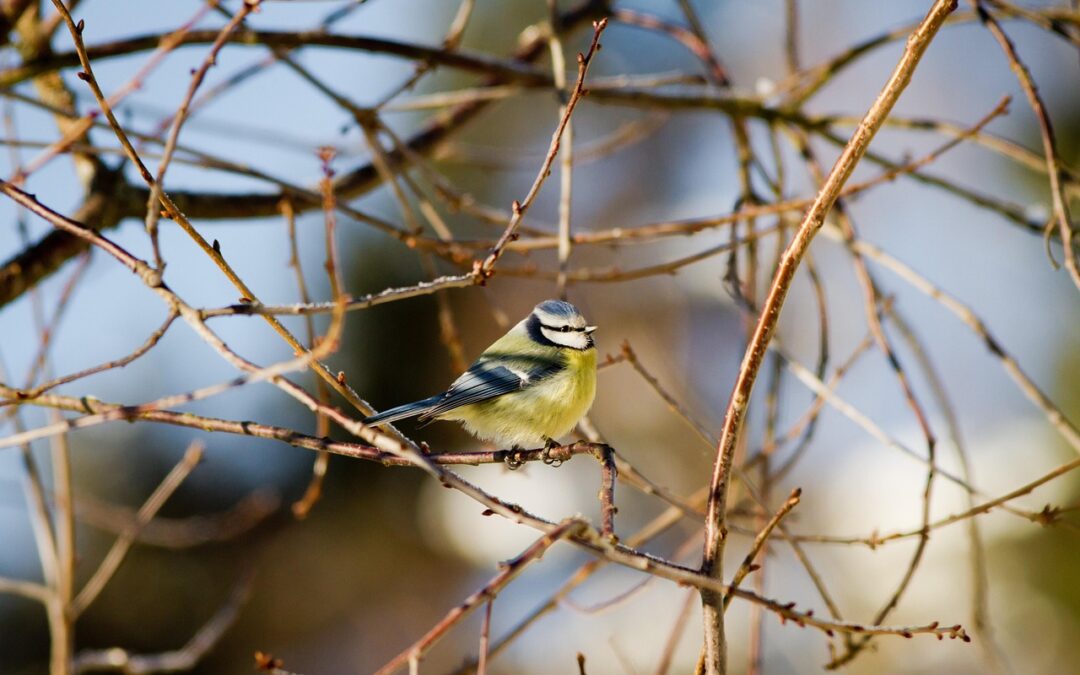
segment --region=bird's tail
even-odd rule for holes
[[[421,415],[431,410],[442,398],[442,393],[429,398],[395,407],[364,419],[363,423],[369,425],[379,425],[394,422],[399,420]]]

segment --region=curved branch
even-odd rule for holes
[[[277,215],[282,197],[289,197],[297,213],[321,208],[321,201],[310,194],[295,194],[287,190],[241,194],[220,194],[178,191],[168,193],[177,209],[192,219],[219,219],[267,217]],[[87,249],[86,242],[66,232],[53,232],[0,267],[0,308],[14,300],[58,269],[65,261]],[[473,100],[456,106],[436,118],[405,142],[405,149],[388,151],[387,156],[392,168],[408,163],[406,153],[430,155],[445,141],[487,107],[491,101]],[[98,224],[91,218],[79,217],[78,221],[96,225],[98,230],[114,227],[125,217],[143,219],[150,189],[122,182],[104,201],[111,207],[110,217]],[[337,200],[353,199],[375,189],[383,182],[373,163],[369,162],[338,178],[334,185]],[[586,0],[581,4],[561,15],[559,25],[565,32],[578,27],[588,20],[600,16],[608,4],[603,0]],[[514,52],[513,59],[523,63],[535,61],[546,53],[547,41],[543,35],[537,35],[526,42]],[[507,74],[501,71],[487,78],[487,85],[500,83]],[[543,76],[550,84],[550,76],[544,72]]]
[[[290,32],[241,30],[233,33],[225,40],[229,44],[277,49],[295,49],[301,47],[324,47],[391,55],[408,60],[427,62],[491,76],[501,80],[539,84],[552,82],[549,74],[519,61],[502,59],[479,53],[428,46],[382,38],[333,34],[320,30]],[[30,60],[0,72],[0,86],[10,87],[41,74],[79,66],[78,52],[68,51]],[[161,34],[149,34],[86,47],[87,55],[93,62],[157,49],[166,36]],[[178,42],[177,47],[213,43],[221,32],[216,29],[189,31]]]

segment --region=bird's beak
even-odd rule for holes
[[[591,335],[597,328],[597,326],[586,326],[584,330],[584,331],[587,335]]]

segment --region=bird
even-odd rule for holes
[[[481,440],[516,450],[543,445],[545,453],[558,446],[557,439],[569,433],[592,406],[596,390],[597,352],[593,334],[597,327],[589,325],[576,306],[562,300],[546,300],[536,305],[532,312],[486,349],[477,359],[445,392],[372,415],[363,420],[365,425],[376,426],[414,417],[423,422],[437,419],[459,421],[472,434]]]

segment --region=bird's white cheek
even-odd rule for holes
[[[544,337],[556,344],[564,346],[570,346],[567,341],[568,334],[560,331],[553,331],[545,328],[541,328],[541,332]]]
[[[558,345],[572,348],[580,350],[586,349],[589,345],[589,337],[583,333],[574,331],[572,332],[552,331],[547,329],[541,328],[541,333],[548,339]]]

